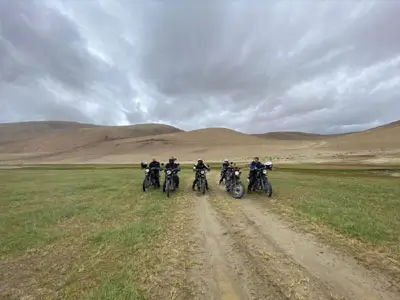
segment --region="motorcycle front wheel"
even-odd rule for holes
[[[202,180],[200,182],[200,191],[204,196],[206,188],[205,187],[205,182],[206,181]]]
[[[272,195],[272,186],[270,182],[268,181],[270,180],[265,180],[263,188],[264,193],[269,197],[273,196]]]
[[[241,183],[237,183],[233,186],[231,186],[230,193],[233,198],[238,199],[242,198],[244,196],[245,192],[245,188],[243,184]]]
[[[170,197],[171,187],[170,188],[170,183],[168,180],[166,183],[166,192],[168,199]]]
[[[150,185],[149,178],[146,177],[143,181],[143,186],[142,184],[143,189],[143,193],[144,192],[148,189]]]

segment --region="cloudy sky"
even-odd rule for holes
[[[0,6],[0,122],[10,122],[34,120],[62,120],[117,125],[151,122],[171,124],[187,130],[205,127],[227,127],[247,132],[259,132],[289,130],[328,133],[358,130],[400,119],[400,41],[398,37],[400,2],[395,0],[358,1],[276,0],[211,1],[169,0],[161,1],[137,0],[2,0]]]

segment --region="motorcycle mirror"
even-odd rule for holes
[[[164,163],[161,163],[161,166],[164,166]]]

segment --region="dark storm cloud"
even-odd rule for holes
[[[1,30],[0,35],[0,99],[6,109],[0,111],[0,121],[15,121],[31,119],[57,119],[112,124],[125,124],[141,122],[163,122],[189,129],[211,126],[222,126],[252,132],[279,130],[302,130],[316,132],[337,132],[357,130],[398,119],[400,107],[400,43],[397,37],[400,20],[396,15],[400,8],[400,2],[387,0],[381,1],[154,1],[102,0],[80,1],[44,0],[40,1],[0,1]]]

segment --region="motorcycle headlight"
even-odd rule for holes
[[[171,173],[171,171],[169,170],[167,170],[167,174],[170,175]]]
[[[263,174],[266,174],[268,172],[265,170],[263,170]]]
[[[201,174],[204,174],[204,170],[201,170]]]
[[[235,171],[235,175],[238,176],[239,175],[239,171]]]
[[[147,173],[151,170],[148,169],[146,169],[145,172]]]

